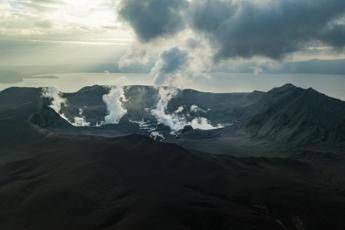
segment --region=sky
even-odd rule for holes
[[[93,62],[113,59],[122,52],[124,46],[128,46],[133,42],[134,38],[131,30],[120,22],[116,13],[116,3],[109,0],[100,0],[96,1],[88,0],[0,0],[0,52],[1,50],[0,63],[3,65],[44,65],[77,64],[87,62]]]
[[[34,74],[69,72],[98,72],[143,73],[150,74],[155,85],[166,85],[183,86],[199,79],[207,79],[210,72],[266,74],[272,73],[345,75],[345,51],[345,0],[96,0],[0,0],[0,82],[15,82]]]

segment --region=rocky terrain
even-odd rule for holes
[[[111,113],[104,98],[112,89],[105,87],[90,87],[73,94],[62,94],[53,101],[52,97],[42,96],[42,89],[22,88],[12,88],[0,92],[0,228],[24,230],[57,229],[151,229],[197,230],[216,229],[277,229],[302,230],[345,229],[345,194],[344,167],[345,162],[344,147],[344,102],[323,95],[311,89],[303,89],[288,85],[268,91],[238,94],[213,94],[184,89],[170,98],[163,117],[187,124],[175,132],[151,111],[157,109],[159,89],[141,86],[124,88],[124,96],[119,93],[125,111],[118,122],[105,122]],[[192,121],[201,117],[207,119],[208,123],[192,123]],[[151,132],[159,132],[164,138],[153,137]],[[148,126],[138,123],[143,116]],[[113,113],[113,118],[119,118],[118,113]]]
[[[138,134],[152,137],[166,142],[175,143],[190,149],[209,152],[243,156],[262,155],[290,155],[299,151],[308,150],[341,153],[345,147],[344,129],[345,117],[345,102],[340,100],[329,97],[312,89],[303,89],[289,84],[271,90],[267,92],[237,93],[220,94],[200,92],[193,90],[182,90],[171,88],[143,86],[112,87],[96,86],[84,88],[74,93],[64,93],[52,90],[40,96],[42,89],[10,89],[3,92],[1,97],[7,97],[13,91],[21,91],[30,90],[37,98],[37,111],[32,114],[31,122],[39,126],[56,132],[80,135],[81,134],[112,137],[117,137],[132,134]],[[11,99],[15,106],[16,98]]]

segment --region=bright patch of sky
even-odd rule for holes
[[[0,3],[0,30],[2,36],[25,36],[44,35],[55,34],[78,33],[97,31],[107,32],[109,30],[117,30],[123,32],[122,38],[126,37],[130,40],[129,28],[123,27],[119,21],[115,9],[115,3],[109,0],[100,0],[96,1],[90,0],[75,0],[71,1],[67,0],[2,0]]]
[[[130,28],[122,23],[119,19],[116,13],[116,3],[110,0],[10,0],[0,0],[0,52],[4,55],[0,55],[0,66],[19,65],[51,65],[78,64],[88,62],[114,61],[115,57],[134,41],[134,37]]]

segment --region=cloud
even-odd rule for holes
[[[150,49],[142,44],[134,44],[131,48],[127,49],[127,51],[120,57],[118,62],[117,65],[119,70],[126,72],[145,72],[149,73],[150,71],[153,67],[155,63],[153,56],[150,51],[153,51]]]
[[[337,48],[345,46],[345,25],[337,22],[338,18],[344,15],[345,11],[345,1],[341,0],[282,0],[250,1],[244,0],[240,1],[230,0],[200,0],[193,2],[191,27],[195,30],[207,37],[216,49],[216,59],[222,59],[238,57],[249,58],[255,56],[263,56],[275,59],[282,59],[286,54],[305,49],[310,45],[322,43]]]
[[[146,42],[156,38],[172,35],[178,32],[183,29],[185,25],[182,11],[188,6],[188,0],[122,0],[119,9],[119,13],[122,17],[125,20],[132,26],[140,40],[141,40]]]
[[[5,0],[0,3],[0,36],[8,36],[21,37],[44,36],[65,35],[95,32],[104,32],[120,28],[121,26],[113,9],[113,2],[110,0],[100,0],[96,1],[90,0],[77,1],[63,0],[29,0],[21,1]]]
[[[216,64],[223,60],[240,58],[243,60],[255,58],[267,58],[280,61],[288,55],[308,53],[311,47],[326,47],[330,50],[342,51],[345,44],[345,1],[341,0],[203,0],[189,1],[185,0],[122,0],[119,9],[119,13],[132,27],[141,41],[152,45],[153,49],[159,47],[163,50],[153,72],[157,84],[162,84],[169,76],[159,69],[164,63],[162,55],[172,52],[169,47],[174,47],[179,50],[187,53],[188,65],[195,65],[187,72],[192,75],[197,69],[204,68],[197,75],[205,71],[207,65]],[[187,34],[185,45],[181,41],[181,34]],[[260,68],[254,65],[255,72],[260,72]],[[203,47],[207,47],[207,53],[203,52]],[[213,58],[214,63],[209,61],[209,57]],[[175,77],[178,77],[179,71],[176,71]],[[169,46],[162,44],[164,40]],[[175,44],[170,43],[175,40]]]
[[[215,60],[241,57],[246,58],[261,56],[279,60],[292,53],[305,50],[312,46],[329,46],[335,49],[343,48],[345,44],[345,1],[341,0],[226,0],[196,0],[192,1],[182,0],[122,0],[119,10],[120,14],[132,27],[141,41],[149,42],[157,38],[170,38],[182,29],[187,28],[204,37],[212,46]],[[196,45],[190,40],[190,48]]]
[[[176,80],[181,76],[181,73],[185,67],[188,61],[188,52],[182,50],[177,47],[174,47],[169,49],[162,52],[159,59],[156,64],[153,68],[151,72],[151,74],[154,78],[154,83],[159,86],[164,85],[173,85]]]
[[[339,0],[101,0],[97,1],[87,0],[80,1],[60,0],[29,0],[21,1],[5,0],[0,2],[0,48],[2,55],[0,62],[4,65],[64,65],[69,62],[78,65],[77,70],[87,68],[93,63],[103,71],[112,69],[103,67],[103,61],[112,62],[119,59],[118,64],[112,66],[116,71],[129,72],[149,72],[155,66],[151,72],[157,81],[182,78],[197,79],[202,75],[223,65],[230,69],[236,68],[229,61],[238,61],[245,70],[259,73],[265,70],[258,61],[292,61],[326,57],[336,59],[338,54],[344,59],[345,31],[345,0]],[[164,61],[161,56],[170,51],[171,46],[187,54],[187,65],[181,65],[179,70],[172,74],[160,70]],[[125,51],[132,43],[136,43],[132,50]],[[248,68],[247,61],[254,61]],[[70,55],[66,58],[66,49]]]

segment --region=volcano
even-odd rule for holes
[[[163,89],[168,100],[163,101],[160,89],[147,86],[124,86],[115,107],[110,107],[103,98],[114,88],[101,86],[88,87],[74,93],[53,92],[50,96],[44,95],[45,89],[36,88],[9,88],[0,93],[0,229],[57,229],[196,229],[278,229],[344,229],[345,192],[344,181],[344,130],[345,102],[324,95],[312,89],[304,89],[288,85],[265,92],[217,94],[200,92],[192,90]],[[120,113],[114,110],[119,104],[124,112],[120,119],[107,123],[106,118],[111,112],[116,119]],[[174,129],[176,125],[182,129]]]

